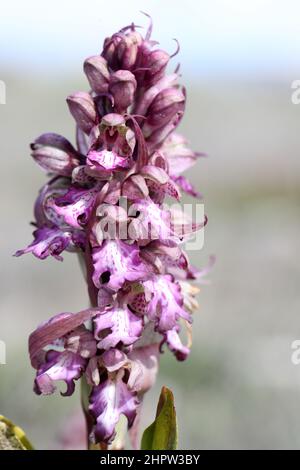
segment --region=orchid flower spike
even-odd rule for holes
[[[116,434],[116,426],[121,415],[126,416],[129,428],[134,426],[144,395],[155,381],[160,353],[166,346],[180,362],[189,356],[189,345],[183,344],[179,334],[183,327],[190,331],[197,289],[189,283],[202,274],[190,264],[181,244],[203,226],[188,219],[183,213],[179,216],[164,202],[167,197],[179,202],[182,191],[196,197],[201,195],[181,173],[196,163],[199,155],[190,149],[186,140],[175,131],[184,114],[186,99],[185,89],[179,86],[177,73],[166,74],[170,54],[156,47],[156,42],[150,39],[152,25],[144,38],[133,24],[104,40],[102,53],[85,59],[83,67],[91,90],[74,93],[67,98],[67,103],[76,125],[77,142],[75,147],[62,136],[52,133],[42,134],[31,145],[32,157],[49,176],[49,180],[42,188],[35,203],[34,240],[24,249],[17,251],[16,256],[30,252],[41,260],[51,256],[61,261],[63,251],[78,253],[84,260],[92,307],[78,313],[61,313],[40,326],[30,335],[29,346],[31,362],[36,371],[34,390],[37,394],[52,394],[58,380],[66,383],[62,396],[72,395],[77,380],[84,379],[89,387],[89,405],[85,411],[89,416],[89,438],[91,442],[111,444]]]

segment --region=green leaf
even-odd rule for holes
[[[0,415],[0,450],[33,450],[33,447],[30,442],[27,438],[24,431],[2,415]]]
[[[157,409],[155,421],[147,428],[145,430],[142,437],[141,446],[141,450],[173,450],[177,449],[178,435],[176,413],[174,403],[174,397],[172,391],[166,387],[162,387]]]

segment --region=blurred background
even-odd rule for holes
[[[173,388],[177,406],[181,449],[249,449],[300,448],[300,368],[291,363],[291,342],[300,338],[300,285],[299,212],[300,190],[300,105],[292,104],[292,82],[300,77],[299,1],[289,0],[186,0],[182,2],[151,0],[107,3],[101,0],[39,2],[32,0],[22,2],[3,0],[0,13],[0,79],[6,83],[6,104],[0,104],[1,198],[1,310],[0,339],[7,344],[7,365],[0,365],[0,412],[23,427],[37,448],[60,448],[61,431],[73,418],[78,406],[78,394],[67,400],[59,396],[37,397],[32,392],[33,373],[27,354],[27,336],[41,321],[58,312],[79,310],[87,306],[86,290],[76,258],[66,253],[63,264],[51,259],[41,262],[29,255],[16,259],[11,254],[30,242],[33,200],[47,178],[30,158],[28,144],[43,131],[55,131],[74,141],[74,125],[64,99],[72,91],[87,89],[87,82],[82,71],[83,58],[99,52],[104,38],[132,21],[145,27],[149,20],[138,11],[144,10],[154,18],[154,36],[167,51],[175,50],[174,37],[180,41],[181,49],[171,65],[181,64],[182,80],[188,91],[187,111],[181,127],[194,149],[208,153],[188,175],[205,196],[205,209],[209,219],[203,250],[189,253],[194,264],[205,267],[210,254],[216,254],[217,262],[209,277],[211,284],[201,287],[200,310],[195,314],[193,350],[187,362],[179,363],[168,353],[163,355],[157,384],[147,398],[143,418],[144,426],[152,421],[160,389],[163,384]]]

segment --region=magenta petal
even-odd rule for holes
[[[176,176],[193,166],[196,162],[199,156],[199,154],[195,152],[188,148],[188,142],[184,137],[174,132],[169,135],[159,150],[164,154],[167,159],[169,163],[170,175]]]
[[[181,293],[179,284],[172,281],[172,276],[166,275],[158,275],[151,280],[144,282],[144,288],[152,293],[152,298],[148,305],[148,315],[149,319],[157,324],[158,331],[162,333],[167,331],[175,327],[179,318],[183,318],[190,322],[191,320],[190,314],[182,307],[183,303],[183,298]]]
[[[85,328],[85,326],[81,325],[65,336],[65,349],[79,355],[84,358],[88,358],[92,357],[96,355],[97,348],[93,333]]]
[[[98,310],[90,308],[73,314],[68,312],[58,314],[48,320],[39,325],[37,329],[32,332],[29,338],[29,350],[31,363],[34,368],[38,369],[42,361],[39,359],[44,355],[43,350],[46,346],[52,345],[58,339],[64,338],[71,332],[76,331],[77,328],[85,322],[89,320],[99,312]]]
[[[167,331],[165,336],[165,340],[169,348],[174,354],[177,359],[177,360],[181,361],[185,360],[188,356],[190,352],[189,348],[183,345],[178,334],[177,329],[178,328],[174,328],[174,329]]]
[[[169,211],[162,209],[149,198],[143,200],[137,201],[132,204],[130,208],[129,214],[132,218],[128,231],[130,238],[135,240],[148,241],[159,239],[162,240],[167,240],[174,236],[173,229],[171,223],[171,215]]]
[[[105,150],[98,151],[93,150],[88,153],[87,160],[87,164],[93,169],[97,169],[97,168],[101,171],[105,171],[110,172],[119,169],[125,169],[129,168],[131,162],[127,158],[120,156],[113,151]]]
[[[62,260],[61,253],[67,248],[70,243],[72,236],[70,232],[64,232],[57,228],[42,227],[34,231],[34,240],[26,249],[18,250],[15,254],[17,257],[27,253],[32,252],[34,256],[42,260],[46,258],[50,255],[59,260]]]
[[[119,343],[128,346],[133,344],[141,336],[143,324],[142,319],[135,315],[127,308],[116,307],[96,316],[94,320],[94,326],[95,338],[100,340],[98,344],[98,348],[107,350],[107,349],[116,347]]]
[[[50,172],[64,176],[70,176],[73,170],[79,163],[81,156],[74,148],[69,141],[62,136],[54,133],[47,133],[40,136],[31,144],[32,156],[39,165],[44,169]]]
[[[35,392],[38,394],[51,394],[55,389],[53,382],[61,380],[66,382],[67,388],[66,392],[60,394],[68,396],[73,393],[75,387],[74,380],[80,378],[86,365],[86,360],[79,355],[69,351],[60,352],[51,350],[46,353],[45,362],[37,371],[37,375],[35,381]]]
[[[96,421],[96,423],[93,431],[93,435],[96,442],[105,442],[110,443],[113,439],[115,435],[115,427],[121,415],[124,414],[127,418],[129,427],[133,424],[136,414],[137,407],[139,403],[135,393],[129,390],[127,386],[122,379],[123,372],[122,370],[114,377],[108,377],[103,383],[93,388],[90,398],[90,406],[89,408]]]
[[[140,279],[144,279],[149,273],[149,267],[140,259],[139,250],[136,244],[130,245],[120,240],[105,240],[101,246],[93,249],[92,255],[94,268],[93,281],[96,287],[105,287],[116,291],[121,288],[126,280],[133,281]]]
[[[179,187],[186,193],[194,197],[201,198],[202,198],[202,194],[194,188],[192,184],[183,176],[181,175],[182,176],[174,177],[174,180]]]
[[[68,192],[64,195],[54,199],[52,202],[52,205],[56,212],[64,217],[66,223],[72,227],[80,228],[86,224],[92,212],[97,192],[96,189],[86,190],[79,189],[71,187]]]

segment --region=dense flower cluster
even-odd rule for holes
[[[63,395],[70,395],[74,392],[75,381],[84,375],[90,388],[89,410],[93,423],[91,434],[93,441],[111,443],[115,435],[115,427],[122,413],[127,417],[129,428],[133,424],[144,393],[154,383],[160,349],[166,344],[179,360],[185,360],[190,349],[182,343],[179,334],[181,326],[190,324],[196,290],[188,281],[197,278],[198,272],[191,265],[181,246],[202,225],[194,223],[184,213],[165,205],[164,198],[180,199],[180,190],[199,197],[197,192],[181,173],[196,162],[198,155],[187,147],[187,141],[174,131],[182,118],[185,106],[185,91],[178,84],[178,73],[165,74],[170,58],[168,53],[155,47],[156,42],[151,40],[151,24],[144,38],[132,24],[105,40],[102,54],[85,59],[84,70],[91,88],[91,92],[77,92],[67,98],[69,109],[76,122],[77,149],[62,136],[52,133],[43,134],[31,144],[32,155],[36,162],[50,174],[50,180],[41,190],[35,205],[35,222],[34,241],[26,248],[17,252],[17,256],[30,252],[42,260],[50,255],[60,260],[63,250],[81,253],[85,260],[87,280],[92,307],[76,314],[66,313],[57,315],[34,331],[30,337],[29,346],[32,365],[36,368],[35,393],[48,395],[54,391],[56,380],[65,380],[67,388]]]

